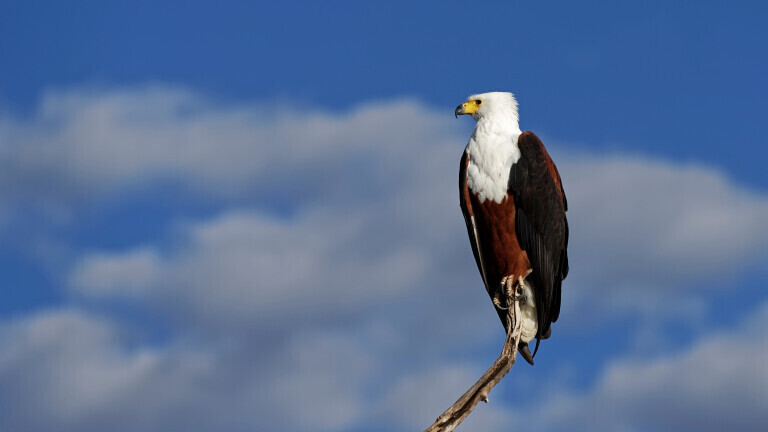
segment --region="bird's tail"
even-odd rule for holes
[[[518,346],[518,350],[519,352],[523,357],[530,365],[534,365],[534,363],[533,356],[535,355],[535,351],[533,355],[532,355],[529,348],[528,343],[524,342],[519,342]],[[537,340],[537,344],[536,349],[538,348],[538,338]]]

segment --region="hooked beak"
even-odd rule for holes
[[[465,113],[464,104],[461,104],[456,107],[454,112],[455,116],[455,118],[458,118],[458,115],[464,115]]]
[[[463,103],[456,107],[454,112],[456,118],[459,115],[473,115],[478,112],[480,103],[483,102],[480,100],[470,100],[472,101],[467,101]]]

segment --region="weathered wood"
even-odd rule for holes
[[[468,390],[431,425],[423,432],[451,432],[469,415],[480,401],[487,402],[489,392],[509,371],[516,361],[517,349],[521,336],[522,322],[520,315],[518,296],[522,294],[522,287],[512,287],[514,282],[507,285],[507,305],[514,305],[507,310],[509,326],[502,351],[498,358],[473,386]]]

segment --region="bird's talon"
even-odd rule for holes
[[[521,295],[517,295],[511,298],[511,301],[516,302],[518,302],[522,304],[526,304],[527,302],[527,296],[524,294],[519,294]]]

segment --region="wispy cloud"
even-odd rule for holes
[[[752,315],[735,326],[706,336],[685,350],[658,358],[627,358],[613,363],[608,366],[593,388],[585,392],[562,391],[534,409],[535,423],[543,430],[604,431],[627,430],[650,430],[654,429],[716,431],[731,429],[746,431],[762,431],[768,419],[765,407],[768,402],[768,370],[765,366],[768,361],[768,303],[763,303]]]
[[[168,186],[155,199],[183,191],[191,201],[214,203],[211,215],[171,214],[160,237],[110,249],[65,244],[75,254],[64,261],[58,274],[71,304],[4,322],[0,327],[5,348],[0,359],[0,400],[12,403],[0,421],[7,429],[110,430],[180,429],[202,431],[228,429],[341,430],[364,429],[372,417],[381,425],[412,428],[425,425],[482,371],[483,364],[470,353],[495,349],[502,331],[477,276],[458,207],[457,186],[458,159],[466,139],[448,114],[409,100],[367,104],[345,113],[259,103],[232,106],[182,89],[150,87],[112,91],[74,91],[49,94],[30,120],[0,119],[1,184],[0,202],[8,208],[25,208],[28,201],[51,203],[73,214],[69,224],[77,227],[82,209],[139,187]],[[768,247],[768,196],[748,191],[711,167],[681,165],[649,157],[600,155],[557,144],[551,151],[561,171],[570,205],[572,271],[565,285],[563,312],[554,333],[580,333],[584,320],[603,325],[628,312],[651,324],[682,313],[701,320],[714,310],[705,295],[737,287],[710,282],[737,273]],[[654,356],[650,365],[617,363],[581,394],[555,384],[559,398],[535,400],[533,410],[553,410],[552,424],[589,425],[578,408],[593,409],[608,400],[628,400],[618,411],[651,399],[664,380],[679,376],[709,355],[707,338],[672,358]],[[161,314],[170,321],[167,337],[158,345],[133,332],[144,324],[130,315],[110,315],[114,305],[144,315]],[[509,421],[502,399],[472,418],[489,431]],[[264,210],[287,201],[294,210],[287,216]],[[68,242],[42,226],[50,215],[44,213],[37,228],[57,242]],[[632,389],[634,375],[647,377],[646,393]],[[558,358],[556,337],[539,354]],[[632,425],[650,425],[626,410]],[[674,412],[660,421],[674,425]],[[53,407],[40,415],[41,403]],[[720,379],[736,372],[725,368]]]

